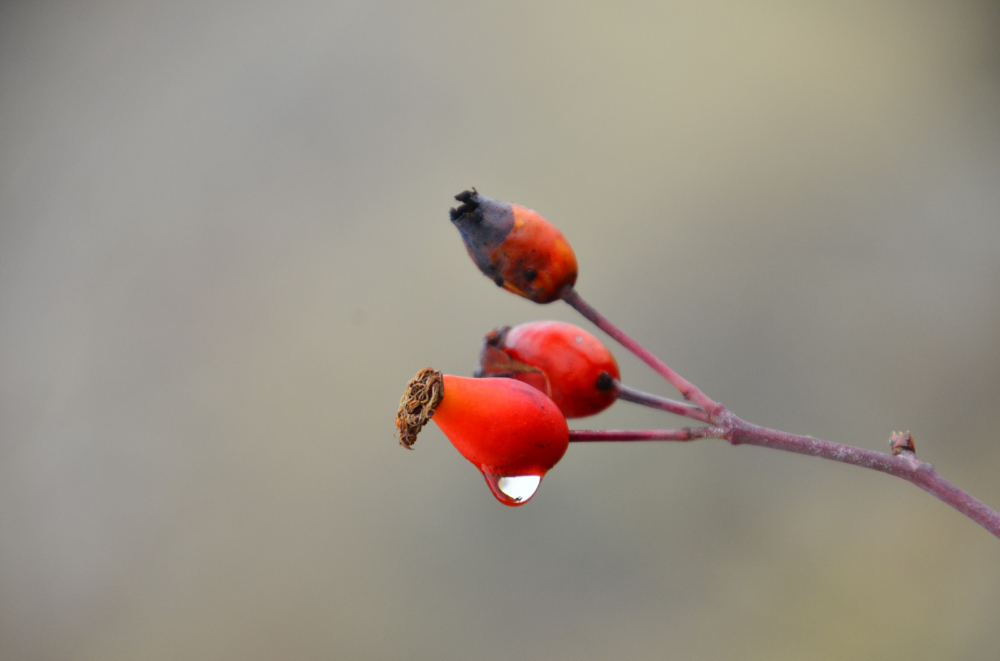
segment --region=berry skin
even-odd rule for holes
[[[408,385],[401,401],[396,422],[401,444],[409,448],[413,444],[420,429],[432,418],[461,454],[481,471],[494,494],[504,504],[515,506],[528,501],[540,480],[563,456],[568,446],[569,432],[565,418],[553,401],[534,388],[513,379],[491,378],[477,379],[443,374],[428,368],[418,373]],[[528,478],[534,486],[527,495],[513,493],[505,484],[519,478]]]
[[[598,379],[604,371],[616,381],[620,378],[618,366],[611,352],[593,335],[574,325],[557,321],[535,321],[512,327],[504,327],[492,331],[485,337],[476,376],[488,377],[499,376],[515,379],[533,386],[545,393],[553,400],[567,418],[584,417],[595,414],[611,406],[617,398],[612,388],[598,388]]]
[[[473,188],[454,196],[463,204],[450,210],[451,219],[460,232],[468,252],[482,273],[507,290],[538,303],[548,303],[560,299],[564,292],[575,284],[577,273],[577,263],[572,248],[559,230],[535,211],[515,204],[495,200],[480,194]]]

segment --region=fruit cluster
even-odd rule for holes
[[[752,445],[834,460],[891,474],[918,485],[1000,537],[1000,514],[941,477],[930,464],[917,461],[910,433],[893,433],[891,455],[749,424],[712,399],[588,304],[574,289],[578,264],[569,243],[554,226],[530,209],[489,198],[472,189],[455,196],[461,205],[451,210],[451,220],[460,232],[469,254],[482,273],[508,291],[540,304],[563,300],[661,376],[683,396],[683,402],[640,391],[621,384],[614,357],[596,338],[577,326],[555,321],[540,321],[492,330],[484,339],[475,378],[444,375],[427,367],[408,383],[395,420],[401,445],[410,448],[421,428],[433,419],[462,455],[480,470],[496,498],[508,506],[522,505],[534,495],[543,477],[562,457],[571,441],[689,441],[700,438],[721,438],[735,446]],[[569,430],[565,419],[594,415],[621,399],[698,421],[704,426],[647,430]]]
[[[566,419],[593,415],[609,407],[617,399],[614,385],[619,378],[618,366],[610,351],[594,336],[575,325],[556,321],[539,321],[493,330],[485,336],[474,378],[442,374],[427,367],[411,379],[402,398],[396,422],[400,443],[410,449],[420,429],[432,418],[458,451],[481,471],[498,501],[513,506],[524,504],[533,496],[545,474],[562,458],[570,442]],[[451,220],[460,232],[468,252],[482,273],[504,289],[538,303],[550,303],[570,292],[577,278],[577,262],[569,243],[554,226],[533,210],[484,196],[473,189],[455,196],[461,205],[451,210]]]

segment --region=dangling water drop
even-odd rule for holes
[[[540,484],[541,475],[501,476],[484,474],[486,481],[494,495],[502,503],[509,506],[517,506],[522,505],[530,500],[536,492]]]

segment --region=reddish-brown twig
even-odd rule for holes
[[[662,397],[631,388],[614,379],[613,386],[617,398],[623,400],[658,409],[704,422],[709,422],[709,415],[701,409],[692,405],[667,398]]]
[[[569,442],[622,441],[687,441],[709,437],[721,437],[725,430],[715,427],[698,427],[694,428],[651,430],[570,430]]]
[[[698,388],[683,378],[666,364],[607,319],[580,297],[574,289],[570,288],[562,294],[562,299],[618,342],[633,353],[676,388],[686,400],[690,401],[702,409],[711,414],[718,405],[708,397]]]
[[[574,290],[570,288],[562,298],[587,318],[649,365],[697,407],[631,389],[615,382],[618,398],[708,422],[713,426],[679,430],[605,431],[572,431],[570,441],[637,441],[660,440],[686,441],[710,436],[724,438],[734,445],[753,445],[824,458],[891,474],[914,484],[970,518],[1000,538],[1000,514],[944,478],[930,464],[917,460],[912,448],[912,439],[901,452],[892,455],[766,428],[748,423],[708,397],[584,301]]]
[[[897,456],[756,426],[732,415],[731,429],[723,436],[734,445],[746,444],[820,457],[875,470],[896,476],[914,484],[970,518],[1000,538],[1000,514],[941,476],[931,464],[918,460],[913,452],[902,452]]]

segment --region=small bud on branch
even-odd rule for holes
[[[909,432],[892,432],[890,440],[890,447],[893,455],[897,456],[905,452],[915,454],[915,447],[913,439]]]

